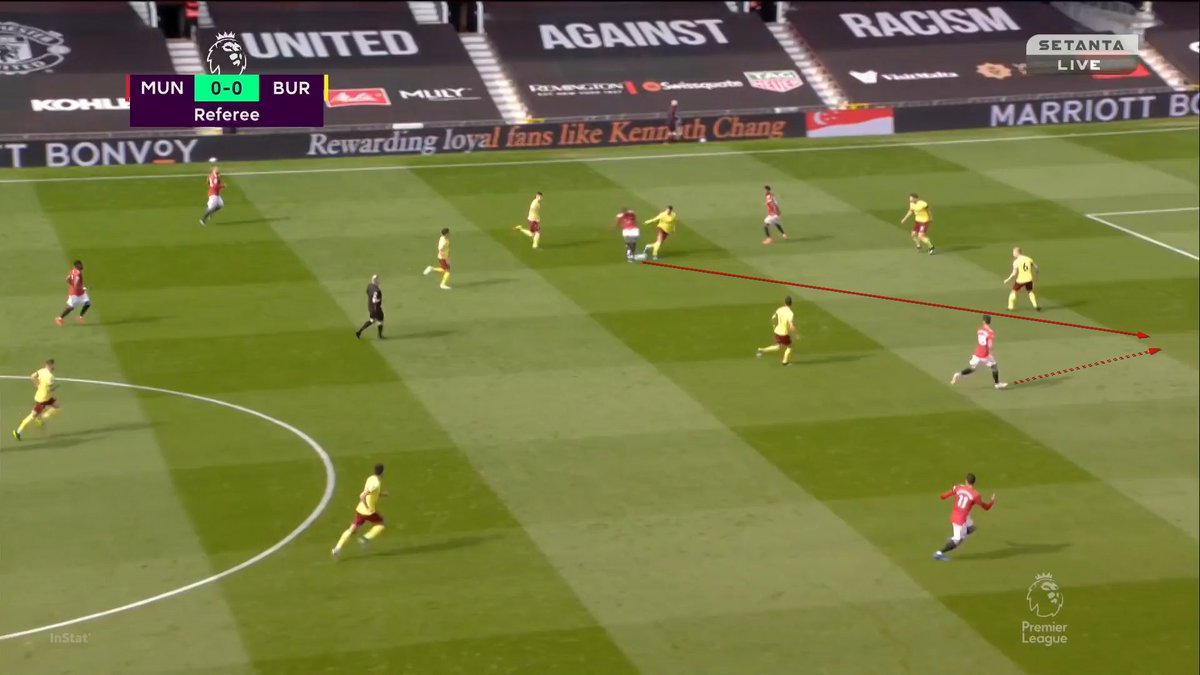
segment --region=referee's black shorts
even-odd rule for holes
[[[371,320],[382,323],[384,320],[384,312],[382,306],[369,306],[369,316]]]

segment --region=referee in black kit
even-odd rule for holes
[[[366,293],[368,298],[368,308],[369,318],[356,332],[356,338],[361,338],[361,334],[373,324],[377,326],[378,335],[379,339],[386,339],[383,333],[384,327],[384,313],[382,303],[382,292],[379,286],[379,279],[378,275],[373,275],[366,289]]]

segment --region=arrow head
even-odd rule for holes
[[[1144,339],[1150,337],[1150,336],[1142,332],[1138,332],[1135,336],[1139,339]]]
[[[1149,350],[1149,354],[1152,355],[1157,353],[1160,351],[1162,351],[1161,348],[1150,348]]]

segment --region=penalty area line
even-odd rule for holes
[[[317,455],[323,465],[326,477],[324,491],[318,504],[306,518],[282,539],[262,552],[236,565],[218,573],[165,592],[109,609],[37,627],[0,635],[0,642],[80,624],[153,604],[214,583],[259,563],[291,543],[307,530],[324,511],[331,500],[336,482],[336,473],[329,454],[315,439],[291,424],[244,406],[200,395],[149,386],[99,380],[68,378],[58,378],[59,382],[96,385],[163,394],[215,405],[253,416],[291,433],[305,443],[313,453]],[[29,376],[0,375],[0,380],[27,380]]]
[[[1086,218],[1139,239],[1196,261],[1200,261],[1200,257],[1192,253],[1112,222],[1101,216],[1136,215],[1193,211],[1200,209],[1200,207],[1180,207],[1182,208],[1160,209],[1097,213],[1088,213],[1084,214]]]

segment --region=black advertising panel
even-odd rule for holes
[[[45,3],[0,3],[0,134],[118,131],[129,129],[128,105],[125,100],[125,75],[136,72],[174,72],[162,33],[145,25],[126,2],[49,2]]]
[[[1053,125],[1057,124],[1125,121],[1160,118],[1193,118],[1200,114],[1200,92],[1180,92],[1137,95],[1095,96],[1080,97],[898,108],[894,112],[896,132],[933,131],[951,129],[991,128]]]
[[[1189,83],[1194,84],[1200,83],[1200,4],[1192,2],[1154,2],[1153,7],[1154,13],[1161,24],[1146,30],[1145,39],[1186,77]]]
[[[787,15],[790,22],[808,44],[818,51],[997,42],[1023,42],[1036,33],[1068,34],[1085,30],[1046,2],[872,2],[799,2]]]
[[[990,43],[886,48],[823,52],[821,56],[824,64],[851,101],[867,103],[891,103],[1064,93],[1154,89],[1167,86],[1160,78],[1143,64],[1127,75],[1080,74],[1060,75],[1029,75],[1026,70],[1024,42]]]
[[[330,99],[325,116],[325,126],[346,125],[498,120],[501,116],[454,29],[448,25],[416,25],[405,2],[356,3],[295,3],[209,2],[215,28],[201,32],[199,39],[203,58],[222,59],[220,51],[210,52],[219,34],[232,33],[244,52],[245,72],[324,74],[330,75]]]
[[[822,106],[821,100],[758,16],[732,13],[721,3],[617,3],[560,3],[542,13],[524,3],[489,3],[484,26],[494,47],[532,115],[545,118],[662,113],[673,98],[685,112],[765,109]]]

